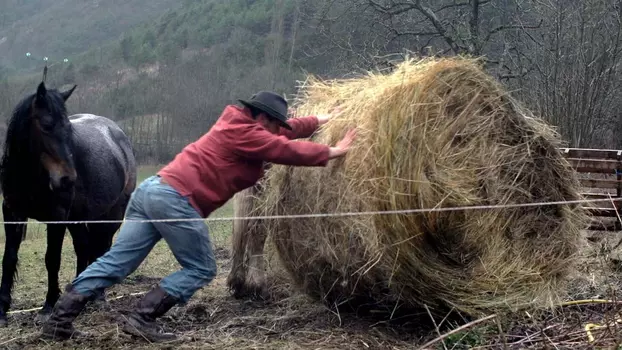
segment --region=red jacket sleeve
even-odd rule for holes
[[[232,144],[233,152],[238,155],[250,159],[261,160],[278,164],[298,166],[324,166],[328,163],[329,150],[329,146],[308,141],[293,141],[282,135],[275,135],[271,133],[259,126],[249,126],[236,137],[231,140]]]
[[[317,116],[308,116],[306,117],[292,118],[287,121],[293,130],[288,130],[284,128],[280,128],[279,135],[285,136],[289,139],[293,139],[306,138],[310,137],[317,129],[319,124]]]

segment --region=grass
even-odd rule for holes
[[[108,305],[103,307],[89,307],[76,321],[76,327],[91,333],[92,340],[72,340],[64,342],[50,342],[38,338],[38,328],[33,322],[36,310],[43,301],[47,285],[44,261],[45,239],[43,235],[33,235],[23,242],[20,252],[20,275],[13,293],[13,304],[8,327],[0,330],[0,349],[93,349],[104,348],[127,349],[193,348],[210,349],[414,349],[454,329],[452,333],[431,345],[426,349],[581,349],[602,348],[622,350],[622,333],[618,325],[592,331],[596,342],[590,344],[585,327],[587,323],[606,324],[607,318],[620,317],[622,310],[619,305],[590,303],[564,306],[558,313],[547,315],[538,319],[524,313],[503,321],[492,318],[457,329],[458,325],[444,325],[425,329],[426,315],[419,315],[406,322],[383,322],[370,318],[357,318],[352,315],[340,314],[311,301],[292,287],[286,279],[270,277],[274,292],[271,300],[260,302],[233,299],[227,291],[226,280],[230,267],[230,222],[223,221],[210,224],[218,264],[219,274],[211,284],[199,290],[187,305],[175,307],[160,320],[164,326],[182,336],[183,342],[173,345],[158,345],[127,336],[119,330],[116,321],[127,313],[141,296],[132,294],[146,291],[161,278],[178,269],[179,265],[164,242],[160,242],[137,270],[120,284],[114,286],[107,291]],[[574,299],[614,299],[621,289],[620,274],[622,267],[619,248],[614,249],[620,238],[617,232],[588,232],[583,263],[578,275],[573,279],[570,291]],[[67,234],[63,252],[60,280],[63,285],[73,278],[75,271],[75,261],[71,240]],[[228,203],[213,216],[232,216],[232,209]],[[154,173],[158,167],[142,167],[141,180]]]
[[[14,300],[15,305],[22,303],[28,308],[41,306],[45,295],[40,292],[47,289],[47,274],[41,272],[45,271],[44,259],[46,246],[46,225],[29,224],[27,234],[27,238],[21,245],[19,255],[19,268],[21,273],[14,292],[17,296]],[[149,271],[158,275],[162,275],[171,269],[175,269],[179,266],[172,255],[164,259],[158,257],[168,252],[165,241],[161,241],[156,246],[153,253],[146,260],[144,264]],[[71,236],[66,232],[63,248],[60,277],[61,282],[67,283],[74,277],[76,265]],[[231,222],[227,221],[208,223],[212,240],[216,246],[226,246],[231,232]],[[161,167],[156,165],[140,166],[137,173],[139,182],[156,173]],[[212,214],[210,217],[233,217],[233,209],[231,204],[227,203]],[[155,267],[148,261],[155,255]],[[146,267],[142,267],[136,272],[139,276]],[[2,238],[0,242],[4,243],[4,228],[1,232]],[[0,244],[0,252],[4,249],[5,244]],[[37,223],[33,220],[28,220],[32,223]],[[2,218],[0,210],[0,218]]]

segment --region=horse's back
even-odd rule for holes
[[[118,146],[125,143],[129,144],[129,140],[117,123],[107,117],[91,114],[75,114],[68,117],[68,118],[72,125],[74,132],[78,133],[79,137],[90,136],[94,136],[97,138],[111,136],[114,138],[106,140]]]
[[[77,114],[69,117],[73,130],[75,148],[74,157],[76,161],[75,165],[78,172],[79,181],[85,190],[84,196],[88,198],[89,205],[92,209],[106,207],[114,202],[124,192],[133,191],[136,181],[136,162],[130,140],[120,127],[111,119],[101,116],[90,114]]]
[[[120,127],[111,119],[101,116],[90,114],[78,114],[68,117],[72,125],[76,143],[80,149],[86,151],[101,152],[100,155],[113,155],[118,159],[128,158],[125,160],[129,162],[134,162],[132,148],[130,140]]]

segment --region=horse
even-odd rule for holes
[[[267,229],[261,220],[252,219],[248,220],[234,220],[232,228],[232,266],[227,279],[227,287],[236,299],[249,298],[255,300],[264,300],[268,298],[264,257],[264,248],[268,233]],[[250,217],[255,210],[257,198],[264,191],[263,184],[259,183],[237,193],[232,200],[234,213],[234,217]]]
[[[34,321],[41,322],[47,319],[60,296],[58,276],[60,267],[62,246],[66,230],[70,232],[77,260],[76,277],[99,257],[110,249],[113,237],[120,226],[130,197],[136,187],[137,173],[134,151],[127,136],[114,121],[106,117],[90,114],[67,115],[66,102],[77,86],[62,92],[56,89],[47,89],[43,80],[38,86],[36,92],[22,99],[14,109],[8,125],[4,147],[4,153],[0,162],[0,179],[3,196],[2,209],[6,239],[2,264],[2,276],[0,286],[0,326],[7,326],[7,314],[11,305],[14,280],[17,276],[18,252],[26,231],[28,218],[41,222],[54,221],[47,224],[47,244],[45,259],[48,281],[45,302]],[[90,224],[75,222],[93,220],[118,221]]]

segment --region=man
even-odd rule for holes
[[[346,154],[355,135],[352,130],[334,147],[306,141],[291,141],[297,138],[307,138],[315,132],[318,126],[326,122],[331,116],[311,116],[287,120],[288,104],[281,96],[271,92],[258,92],[249,101],[239,100],[245,107],[229,105],[208,133],[189,145],[156,175],[146,179],[134,191],[126,212],[126,219],[110,251],[98,259],[68,285],[42,330],[43,336],[58,339],[84,334],[75,330],[72,324],[87,302],[108,287],[121,281],[138,267],[160,239],[164,239],[182,268],[166,277],[142,298],[122,327],[125,332],[143,337],[151,341],[171,340],[177,338],[174,334],[162,332],[155,320],[177,304],[185,304],[197,290],[210,283],[216,275],[216,265],[207,225],[202,221],[135,222],[141,220],[180,219],[199,219],[207,217],[226,202],[236,193],[255,184],[263,175],[263,162],[299,166],[325,166],[329,160]]]

